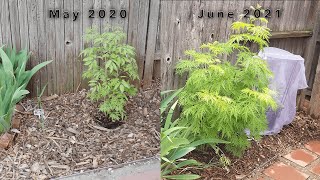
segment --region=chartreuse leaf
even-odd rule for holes
[[[194,141],[190,143],[189,147],[199,146],[205,144],[212,145],[222,143],[226,144],[226,149],[235,155],[240,156],[250,145],[245,129],[250,130],[250,136],[256,139],[260,139],[260,134],[267,129],[267,121],[265,113],[269,108],[276,109],[277,105],[274,94],[268,87],[272,74],[266,62],[257,56],[257,52],[251,51],[247,43],[253,43],[257,45],[260,50],[268,46],[270,31],[264,24],[267,20],[263,18],[253,18],[248,22],[235,22],[230,26],[234,33],[230,37],[223,42],[216,41],[212,43],[207,43],[201,46],[201,51],[190,50],[185,52],[190,58],[179,61],[176,67],[179,72],[187,73],[188,78],[185,85],[178,96],[178,101],[182,111],[178,121],[178,126],[188,127],[188,135],[192,137],[196,137]],[[228,56],[233,53],[237,58],[236,64],[230,63]]]

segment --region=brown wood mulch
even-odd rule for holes
[[[129,101],[126,107],[128,118],[115,129],[108,129],[101,126],[97,122],[94,115],[97,110],[96,105],[86,98],[86,89],[77,93],[67,94],[52,98],[49,98],[43,101],[43,107],[46,118],[42,129],[38,117],[33,115],[33,111],[37,104],[36,99],[30,99],[20,103],[24,107],[22,112],[16,113],[16,117],[21,119],[21,127],[11,147],[7,150],[0,150],[0,179],[45,179],[63,176],[92,169],[110,166],[159,155],[160,133],[160,127],[159,123],[160,115],[160,84],[158,81],[153,83],[152,87],[139,92],[135,97],[130,97]]]
[[[231,159],[231,165],[227,167],[223,167],[219,164],[219,160],[212,149],[198,150],[189,155],[188,158],[193,158],[202,162],[211,164],[211,167],[204,169],[186,169],[182,171],[184,173],[194,173],[203,177],[200,179],[221,179],[225,180],[240,179],[254,179],[259,174],[261,170],[277,161],[280,156],[286,154],[292,149],[303,147],[304,144],[311,140],[320,140],[320,119],[314,119],[302,112],[298,112],[293,122],[283,128],[279,134],[268,136],[264,136],[259,142],[255,141],[252,142],[252,146],[239,158],[235,157],[228,153],[225,155]],[[182,172],[175,172],[178,174]]]

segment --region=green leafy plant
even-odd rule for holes
[[[28,52],[24,50],[17,53],[15,49],[11,50],[9,49],[3,50],[3,47],[0,48],[0,133],[6,131],[10,128],[11,124],[11,120],[15,105],[30,92],[25,89],[27,85],[34,74],[43,67],[52,62],[51,61],[47,61],[40,64],[36,66],[30,71],[26,70],[26,64],[29,58]]]
[[[125,112],[124,107],[127,101],[127,96],[135,94],[137,90],[134,86],[130,84],[130,81],[138,79],[138,70],[135,58],[135,49],[131,46],[124,43],[125,35],[120,29],[114,28],[106,29],[108,30],[101,34],[94,28],[92,29],[88,29],[85,36],[85,40],[92,43],[92,47],[89,47],[83,50],[81,54],[84,56],[83,62],[87,69],[83,72],[83,77],[89,79],[90,92],[89,92],[88,96],[91,100],[100,102],[99,110],[104,113],[113,121],[121,120],[125,118]]]
[[[188,159],[182,158],[186,155],[194,150],[199,146],[206,144],[211,144],[211,145],[219,143],[226,143],[228,142],[212,138],[210,139],[197,139],[188,135],[188,127],[178,126],[178,120],[174,121],[172,119],[174,111],[178,103],[177,99],[170,107],[170,105],[175,98],[183,89],[178,89],[180,90],[175,91],[169,96],[162,100],[160,109],[162,114],[161,121],[165,123],[161,129],[161,177],[168,179],[197,179],[201,176],[194,174],[183,174],[171,175],[174,171],[182,169],[188,167],[204,168],[205,165],[193,159]],[[173,91],[166,91],[161,94],[167,94]],[[167,114],[164,119],[165,114]]]
[[[252,137],[255,139],[260,139],[260,133],[267,129],[266,110],[269,108],[276,109],[277,105],[274,99],[275,92],[271,91],[268,87],[269,81],[272,76],[272,72],[268,68],[267,63],[259,57],[246,46],[248,41],[257,44],[261,50],[268,45],[270,35],[270,30],[267,26],[267,20],[263,18],[250,17],[249,22],[234,22],[231,27],[234,33],[226,42],[216,42],[204,44],[200,47],[202,51],[198,52],[194,50],[190,50],[186,51],[186,55],[190,56],[192,60],[182,60],[177,64],[176,69],[179,74],[188,73],[189,77],[183,90],[179,95],[179,102],[182,107],[182,111],[179,126],[189,127],[192,134],[204,139],[209,138],[216,138],[225,140],[231,143],[226,145],[227,150],[232,152],[235,155],[240,156],[249,145],[248,136]],[[231,53],[236,53],[237,60],[235,64],[231,64],[228,58]],[[245,129],[250,130],[250,135],[246,134]],[[221,59],[221,57],[227,57],[227,59]]]

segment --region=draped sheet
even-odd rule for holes
[[[297,89],[303,89],[308,87],[305,75],[305,71],[304,60],[300,55],[295,55],[287,51],[277,48],[272,47],[268,47],[261,51],[257,54],[263,59],[267,61],[270,69],[274,74],[274,76],[270,83],[269,88],[277,92],[276,100],[279,106],[278,111],[267,110],[267,116],[269,129],[262,134],[266,135],[270,135],[279,133],[283,126],[291,123],[295,117],[296,111],[296,105]]]

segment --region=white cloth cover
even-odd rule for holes
[[[274,78],[271,80],[269,88],[277,92],[277,97],[276,97],[279,107],[277,111],[275,112],[271,110],[267,111],[268,124],[269,128],[266,132],[262,134],[269,135],[279,133],[283,126],[288,124],[292,122],[295,116],[296,112],[296,104],[297,90],[307,88],[308,86],[306,81],[305,72],[304,59],[299,55],[295,55],[287,51],[277,48],[272,47],[268,47],[260,51],[258,55],[263,59],[267,61],[270,69],[274,73]]]

